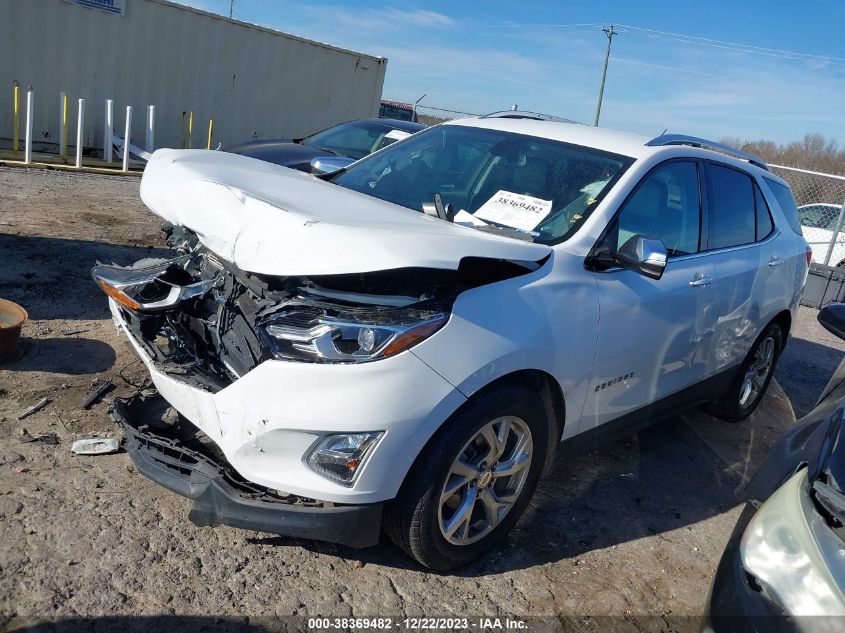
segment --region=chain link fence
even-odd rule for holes
[[[467,112],[432,106],[427,106],[417,105],[416,111],[419,122],[428,125],[433,125],[441,123],[445,121],[472,116],[477,116],[478,113]]]
[[[845,177],[800,169],[769,164],[770,170],[789,183],[798,205],[803,235],[812,249],[814,262],[841,268],[845,268],[845,209]]]

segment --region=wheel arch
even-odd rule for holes
[[[786,345],[790,332],[792,324],[792,313],[788,310],[782,310],[772,319],[770,323],[777,323],[780,327],[783,333],[782,348]]]
[[[521,369],[499,376],[468,396],[466,401],[451,413],[427,440],[406,472],[399,490],[404,486],[405,481],[414,470],[419,459],[449,421],[476,399],[507,384],[519,384],[527,386],[537,393],[545,409],[548,422],[549,432],[547,440],[549,448],[543,468],[543,475],[547,474],[553,464],[564,430],[566,409],[563,391],[558,381],[550,373],[537,369]]]

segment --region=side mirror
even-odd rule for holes
[[[660,279],[666,267],[668,256],[668,252],[662,240],[653,238],[644,237],[640,235],[634,235],[622,245],[617,252],[613,254],[614,261],[619,265],[653,279]]]
[[[826,306],[820,310],[817,318],[820,324],[827,330],[836,336],[840,339],[845,340],[845,304],[839,303],[833,303]]]
[[[323,157],[316,157],[311,160],[311,173],[318,175],[330,175],[338,172],[344,169],[356,161],[352,158],[341,156],[325,156]]]

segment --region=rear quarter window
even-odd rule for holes
[[[776,181],[763,177],[769,188],[775,197],[784,214],[789,225],[795,233],[802,235],[801,223],[797,206],[790,188]]]

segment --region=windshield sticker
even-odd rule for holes
[[[398,130],[393,129],[385,135],[385,138],[394,140],[398,141],[406,138],[412,134],[406,131]]]
[[[525,231],[531,231],[549,214],[553,201],[540,199],[503,190],[499,191],[480,207],[474,215],[477,218]]]

